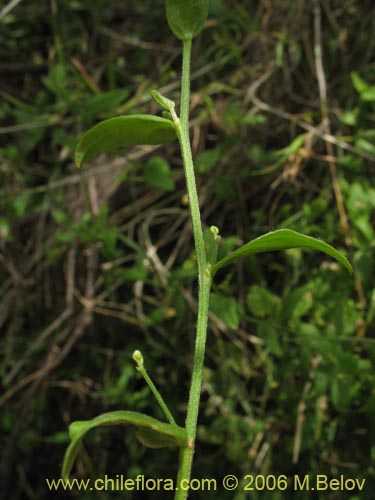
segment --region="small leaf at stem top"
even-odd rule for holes
[[[166,0],[166,13],[169,26],[176,37],[181,40],[186,40],[194,38],[202,29],[208,15],[209,5],[209,0]]]
[[[304,235],[289,229],[280,229],[261,236],[249,242],[238,249],[230,253],[225,257],[215,264],[212,270],[212,276],[221,268],[233,262],[238,258],[248,255],[270,251],[297,248],[309,248],[321,251],[332,257],[342,264],[352,274],[352,266],[343,254],[334,249],[331,245],[312,237]]]
[[[78,144],[75,153],[75,160],[78,167],[85,161],[100,153],[113,151],[121,147],[137,145],[153,145],[164,144],[172,141],[177,138],[174,124],[171,120],[157,116],[141,114],[122,116],[109,119],[99,123],[87,132],[84,135]]]

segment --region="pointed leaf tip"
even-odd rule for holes
[[[214,274],[221,268],[235,261],[236,259],[247,255],[271,251],[295,248],[308,248],[321,251],[334,258],[340,263],[351,273],[353,272],[352,266],[345,256],[330,245],[318,239],[287,229],[280,229],[261,236],[249,242],[238,249],[232,252],[215,264],[212,272]]]
[[[79,167],[86,161],[100,153],[105,152],[111,152],[123,147],[138,145],[155,145],[164,144],[172,141],[177,138],[175,127],[172,121],[163,117],[141,114],[122,116],[109,119],[99,123],[85,133],[76,147],[75,158],[76,165]]]

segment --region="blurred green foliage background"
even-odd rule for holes
[[[210,329],[193,477],[222,477],[227,474],[323,475],[366,478],[366,492],[195,492],[191,498],[272,499],[372,499],[375,486],[374,393],[375,339],[374,225],[375,211],[375,128],[374,4],[366,0],[296,0],[212,0],[209,20],[193,47],[191,132],[204,227],[217,224],[223,237],[222,254],[270,229],[288,227],[328,241],[346,254],[355,267],[354,277],[321,254],[296,250],[248,258],[221,272],[211,298]],[[3,2],[0,12],[0,214],[1,495],[3,499],[48,499],[57,494],[48,491],[44,478],[58,478],[70,422],[117,409],[142,410],[161,419],[160,411],[134,368],[131,355],[135,348],[142,349],[147,367],[181,425],[184,421],[190,376],[196,308],[196,265],[178,144],[134,148],[117,157],[103,155],[78,172],[73,163],[74,148],[82,132],[100,120],[115,115],[140,112],[159,113],[149,94],[155,87],[178,102],[180,46],[168,29],[162,0],[130,2],[116,0]],[[115,428],[92,432],[76,465],[76,477],[124,476],[176,477],[176,450],[146,450],[136,441],[133,430]],[[64,492],[65,498],[173,498],[166,493],[82,492]]]

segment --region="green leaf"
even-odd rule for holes
[[[225,238],[220,246],[219,251],[219,255],[220,259],[223,258],[229,254],[237,244],[239,239],[238,237],[233,235],[234,236],[229,236]]]
[[[330,393],[332,403],[335,409],[339,411],[344,411],[349,405],[352,398],[352,389],[356,389],[354,382],[352,378],[346,375],[339,373],[333,379],[331,384]]]
[[[172,191],[176,188],[171,174],[170,164],[163,158],[158,156],[150,159],[147,163],[145,167],[143,175],[144,181],[152,187],[164,189],[168,191]]]
[[[88,121],[94,118],[98,117],[99,113],[108,112],[123,102],[129,95],[129,91],[122,89],[117,89],[96,95],[92,96],[85,106],[83,113],[84,120]]]
[[[209,5],[209,0],[166,0],[166,14],[168,23],[175,36],[181,40],[186,40],[194,38],[202,29],[208,15]]]
[[[288,156],[297,152],[302,148],[305,142],[305,134],[301,134],[294,139],[291,144],[290,144],[286,147],[275,152],[277,153],[274,153],[278,156]]]
[[[43,82],[46,87],[57,96],[64,100],[66,92],[67,74],[67,67],[63,64],[58,63],[53,66],[47,76],[42,79]]]
[[[284,300],[282,310],[284,320],[283,323],[293,326],[297,322],[312,308],[314,300],[310,285],[308,285],[294,289]]]
[[[351,77],[353,85],[359,94],[361,94],[366,91],[368,90],[369,86],[359,75],[357,72],[352,72],[351,75]]]
[[[373,102],[375,101],[375,86],[371,86],[366,90],[362,92],[360,97],[362,101]]]
[[[372,155],[375,155],[375,147],[373,143],[366,140],[361,137],[359,137],[355,142],[355,146],[360,149]]]
[[[187,445],[187,437],[185,429],[176,425],[165,423],[146,415],[140,413],[129,411],[115,411],[103,414],[91,420],[83,421],[77,421],[71,424],[69,428],[69,434],[71,442],[66,451],[62,468],[62,477],[66,479],[69,475],[76,457],[81,447],[82,441],[86,434],[92,429],[102,426],[107,426],[129,424],[135,425],[138,429],[137,436],[140,441],[147,446],[155,447],[176,446],[182,447]]]
[[[220,148],[215,148],[203,152],[197,155],[194,162],[197,173],[201,174],[209,172],[219,161],[222,155]]]
[[[235,299],[231,297],[227,297],[217,294],[212,293],[210,297],[210,309],[218,318],[222,320],[224,324],[230,328],[234,329],[238,329],[239,325],[238,305]]]
[[[268,290],[258,285],[255,284],[250,287],[248,294],[246,296],[246,302],[249,309],[255,316],[259,317],[264,318],[271,315],[274,317],[278,314],[280,308],[281,302],[280,298],[272,293]]]
[[[143,281],[147,278],[148,274],[148,269],[145,263],[145,259],[143,256],[136,259],[134,266],[127,268],[122,268],[119,270],[119,274],[124,281],[135,281],[139,280]]]
[[[31,197],[29,192],[24,191],[19,194],[14,198],[13,202],[13,206],[14,212],[17,218],[21,218],[26,212]]]
[[[282,67],[283,61],[284,52],[285,48],[285,36],[281,36],[276,46],[275,51],[275,55],[276,65],[278,68]]]
[[[270,350],[272,354],[280,358],[283,354],[282,346],[281,346],[279,338],[280,338],[279,332],[277,330],[273,325],[267,322],[260,322],[258,333],[261,338],[265,340],[267,346]]]
[[[332,257],[342,264],[352,274],[352,266],[343,254],[334,249],[331,245],[312,237],[303,235],[292,230],[286,229],[280,229],[261,236],[253,240],[232,252],[215,264],[212,270],[213,276],[217,270],[233,262],[238,258],[252,254],[260,253],[270,251],[294,248],[309,248],[321,251]]]
[[[358,108],[353,110],[344,111],[340,117],[340,121],[346,125],[352,126],[356,126],[357,125],[358,115]]]
[[[171,100],[162,95],[159,91],[155,90],[151,90],[151,95],[154,100],[161,108],[170,113],[175,107],[175,102]]]
[[[163,435],[150,429],[143,428],[136,432],[136,436],[140,443],[147,447],[152,448],[156,448],[173,447],[177,445],[175,439],[168,436]]]
[[[173,141],[176,137],[176,131],[172,121],[158,116],[137,114],[112,118],[101,122],[85,133],[77,146],[75,153],[75,161],[78,167],[85,161],[100,153],[105,152],[113,151],[121,147],[146,144],[153,145],[164,144]]]
[[[205,244],[205,248],[207,261],[212,267],[216,263],[217,259],[218,249],[221,238],[218,228],[216,226],[212,226],[209,228],[205,228],[203,235],[204,240]]]

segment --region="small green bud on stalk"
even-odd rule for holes
[[[169,112],[171,112],[175,107],[175,102],[171,100],[162,95],[159,91],[155,90],[151,90],[151,95],[155,102],[160,105],[163,109]]]
[[[142,351],[136,350],[133,353],[133,359],[136,363],[137,365],[137,369],[139,370],[143,368],[144,362],[143,356],[141,352]]]
[[[216,243],[219,243],[221,239],[221,237],[219,233],[219,230],[217,226],[211,226],[210,229],[211,234],[213,235]]]

